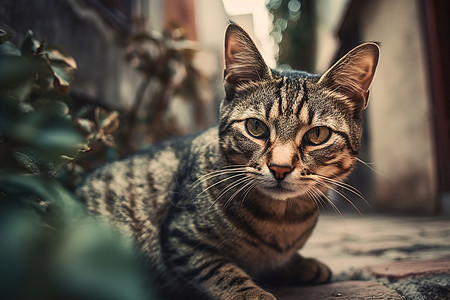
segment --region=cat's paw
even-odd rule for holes
[[[291,260],[284,268],[269,274],[267,277],[262,279],[264,283],[274,286],[280,285],[283,286],[287,286],[310,285],[326,283],[330,281],[332,276],[332,273],[328,266],[316,259],[312,258],[304,258],[297,254]]]
[[[293,270],[290,272],[293,272],[297,280],[298,280],[302,283],[309,284],[317,284],[326,283],[330,281],[332,276],[332,273],[328,266],[316,259],[312,258],[301,258],[301,260],[296,263]]]
[[[257,288],[256,288],[238,294],[232,297],[233,300],[277,300],[277,298],[273,295],[261,289]]]

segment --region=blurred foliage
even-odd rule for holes
[[[315,52],[316,47],[315,18],[315,0],[270,0],[267,4],[267,8],[272,16],[273,28],[271,33],[279,48],[277,60],[278,65],[282,68],[290,68],[310,72],[314,72]]]
[[[196,68],[194,58],[197,52],[197,44],[193,41],[188,40],[184,28],[176,23],[170,23],[168,27],[162,32],[139,30],[130,37],[127,49],[127,59],[131,65],[137,69],[143,76],[133,104],[122,124],[121,131],[123,139],[119,140],[123,142],[118,152],[122,154],[138,150],[149,144],[192,131],[181,127],[173,116],[168,115],[168,109],[175,96],[179,96],[193,107],[195,130],[203,129],[207,125],[205,107],[206,98],[211,90],[210,81]]]
[[[69,107],[72,101],[68,95],[74,71],[77,67],[74,59],[55,46],[48,46],[44,42],[38,42],[33,36],[32,31],[28,32],[19,50],[8,40],[12,36],[1,30],[0,38],[0,169],[18,169],[34,174],[39,174],[49,178],[53,177],[62,167],[69,168],[73,170],[77,168],[76,164],[67,165],[74,162],[81,164],[84,154],[100,143],[110,146],[114,146],[114,140],[112,134],[118,127],[118,112],[108,112],[100,108],[95,108],[95,113],[92,119],[82,118],[83,109],[75,113],[71,112]],[[73,183],[78,179],[74,177],[67,180]]]
[[[114,144],[113,133],[118,127],[118,113],[96,108],[92,119],[81,117],[84,111],[72,112],[69,94],[73,73],[76,68],[75,60],[62,50],[37,41],[30,30],[19,49],[9,41],[12,35],[0,30],[0,255],[0,298],[5,299],[148,299],[148,283],[140,269],[137,255],[131,240],[126,239],[108,225],[87,215],[83,205],[66,190],[61,183],[72,185],[76,178],[77,166],[89,151],[98,144],[109,146]]]
[[[187,132],[167,112],[175,95],[182,95],[183,101],[189,101],[195,113],[194,122],[199,129],[205,126],[205,91],[210,89],[209,82],[195,66],[194,61],[197,44],[187,40],[180,27],[173,24],[162,33],[141,31],[130,37],[126,58],[143,76],[131,108],[113,112],[107,105],[98,106],[88,103],[75,103],[70,94],[73,74],[77,67],[75,60],[62,49],[35,39],[32,32],[28,32],[19,48],[10,42],[12,35],[0,29],[0,245],[0,296],[6,299],[151,299],[153,295],[131,240],[126,239],[110,226],[87,215],[84,206],[67,191],[76,185],[82,174],[104,162],[143,148],[157,141]]]

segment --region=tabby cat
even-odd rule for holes
[[[161,143],[148,151],[106,165],[89,175],[77,192],[92,213],[101,215],[135,238],[145,261],[162,297],[168,299],[276,299],[274,295],[263,289],[261,283],[297,285],[323,283],[330,280],[331,273],[328,267],[317,260],[303,257],[298,254],[315,227],[318,217],[318,201],[331,185],[338,184],[348,175],[354,165],[359,148],[362,131],[361,118],[367,103],[369,90],[378,60],[379,48],[375,43],[365,43],[352,50],[320,77],[297,71],[279,71],[268,68],[248,33],[232,22],[226,30],[224,83],[226,95],[220,106],[220,121],[218,125],[201,133]]]

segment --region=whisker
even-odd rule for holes
[[[248,195],[253,188],[257,185],[256,180],[253,179],[253,180],[249,182],[252,182],[251,186],[250,184],[249,186],[244,194],[241,202],[244,203],[245,200]]]
[[[310,190],[311,194],[315,196],[317,199],[319,203],[322,208],[322,209],[326,209],[325,208],[326,201],[330,202],[332,206],[334,205],[328,197],[322,193],[322,194],[323,195],[319,194],[320,190],[314,190],[317,188],[313,187],[314,188]],[[324,197],[324,195],[327,198],[325,202]]]
[[[215,170],[206,174],[205,174],[198,178],[198,180],[200,180],[205,177],[215,174],[223,172],[241,171],[245,171],[245,165],[234,165],[230,166],[227,166],[222,168],[218,170]]]
[[[211,178],[217,177],[223,175],[239,173],[244,173],[248,172],[244,169],[240,169],[236,168],[235,170],[220,170],[214,171],[210,173],[204,175],[199,178],[191,185],[190,189],[192,189],[204,182],[213,179]]]
[[[234,181],[225,187],[213,202],[210,206],[211,207],[215,205],[220,199],[221,198],[232,189],[237,186],[248,180],[250,180],[250,178],[245,178],[245,177],[240,180]]]
[[[335,192],[341,196],[343,198],[362,216],[362,214],[361,212],[356,206],[347,196],[340,192],[336,189],[325,183],[320,181],[315,181],[317,182],[323,186]]]
[[[247,182],[243,184],[243,186],[236,190],[233,194],[226,202],[224,206],[225,207],[229,205],[229,203],[231,203],[236,196],[248,186],[253,184],[252,180],[248,180]]]
[[[344,217],[343,216],[339,209],[332,201],[329,197],[328,195],[327,195],[319,189],[316,188],[314,191],[315,192],[328,202],[338,214],[342,217]]]
[[[372,205],[367,201],[363,195],[358,189],[347,183],[338,181],[333,179],[319,174],[315,174],[315,175],[329,183],[346,190],[354,194],[364,201],[364,202],[368,207],[372,208]]]
[[[357,157],[356,156],[356,160],[360,163],[364,165],[372,171],[378,175],[386,178],[388,178],[390,177],[378,171],[368,163]]]
[[[319,203],[315,195],[313,194],[308,190],[306,190],[306,193],[314,203],[318,209],[320,209],[319,207]],[[321,208],[323,209],[322,205]]]
[[[224,189],[218,196],[216,200],[218,200],[231,190],[237,186],[238,186],[244,182],[250,179],[246,178],[244,178],[240,181],[236,181],[231,184]]]
[[[366,165],[375,165],[375,162],[369,162],[371,163],[367,162],[366,162],[360,158],[356,157],[356,160]]]
[[[322,209],[325,210],[325,207],[326,203],[322,196],[316,192],[316,194],[315,194]]]
[[[309,196],[316,206],[318,209],[319,207],[317,200],[314,196],[309,190],[310,189],[306,189],[306,191],[305,191],[308,196]]]
[[[347,183],[336,180],[319,174],[314,174],[317,176],[322,179],[329,181],[329,183],[332,183],[337,185],[343,188],[347,189],[352,192],[356,195],[362,198],[363,198],[363,196],[362,194],[358,189]]]
[[[245,174],[236,174],[232,176],[230,176],[215,183],[209,186],[202,191],[196,196],[194,200],[196,200],[199,196],[213,187],[216,186],[221,183],[240,176],[245,176]]]

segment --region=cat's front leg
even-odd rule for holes
[[[171,230],[168,240],[163,250],[165,265],[178,277],[188,284],[206,294],[210,299],[261,300],[275,300],[276,297],[257,286],[246,272],[228,259],[220,255],[220,250],[211,245],[199,238],[197,239],[178,228]]]
[[[244,271],[234,264],[217,255],[212,255],[212,253],[205,253],[197,249],[195,254],[191,254],[191,258],[186,265],[179,264],[181,260],[179,258],[185,256],[179,252],[180,256],[173,257],[171,267],[175,273],[182,275],[192,285],[213,299],[254,300],[272,300],[277,299],[273,295],[258,287]]]

